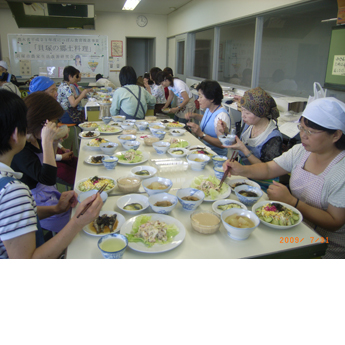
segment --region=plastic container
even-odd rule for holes
[[[180,159],[174,158],[167,158],[165,159],[152,159],[150,160],[152,165],[153,166],[160,172],[169,172],[186,171],[188,168],[188,164],[187,162]]]

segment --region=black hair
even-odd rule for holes
[[[214,105],[220,105],[223,98],[223,91],[220,85],[217,81],[211,80],[205,80],[198,84],[196,88],[197,91],[201,90],[204,95],[208,100],[212,101],[213,100]]]
[[[300,123],[302,118],[303,118],[304,122],[305,125],[310,128],[318,130],[324,131],[331,135],[335,133],[337,131],[335,130],[329,129],[319,125],[315,123],[310,120],[305,118],[302,116],[300,119]],[[338,141],[336,142],[335,143],[336,148],[340,150],[345,150],[345,136],[343,132],[342,135]]]
[[[0,143],[0,156],[11,150],[12,148],[9,142],[12,135],[16,128],[18,128],[18,134],[26,135],[27,127],[27,120],[26,118],[27,108],[23,100],[19,96],[12,92],[5,90],[0,90],[0,126],[1,130]]]
[[[128,85],[136,85],[137,83],[137,76],[135,71],[133,67],[129,66],[124,66],[120,71],[119,79],[121,86]]]
[[[150,78],[150,73],[146,72],[145,74],[144,72],[144,77],[142,78],[148,79],[148,83],[149,85],[153,85],[154,83]]]
[[[103,78],[103,75],[101,74],[97,74],[95,78],[96,78],[96,82],[97,81],[102,78]]]
[[[166,67],[166,69],[165,67],[163,71],[166,72],[168,72],[173,78],[173,71],[170,67]]]
[[[71,66],[66,66],[63,71],[63,80],[68,82],[69,80],[69,76],[74,77],[74,76],[79,74],[80,73],[75,67]]]
[[[173,85],[174,87],[174,78],[168,72],[162,71],[157,73],[155,78],[154,81],[157,85],[159,85],[164,81],[168,79],[172,87]]]
[[[162,71],[159,67],[154,67],[150,69],[150,75],[151,77],[153,82],[155,82],[156,77],[158,73]]]

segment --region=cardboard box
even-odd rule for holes
[[[305,108],[307,104],[308,99],[307,98],[297,97],[282,97],[278,98],[276,97],[274,98],[277,104],[278,110],[283,112],[292,111],[298,113],[302,112]]]

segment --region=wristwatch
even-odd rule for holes
[[[207,134],[203,133],[202,136],[198,137],[201,139],[203,139],[206,135]]]

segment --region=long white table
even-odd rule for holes
[[[234,240],[229,237],[223,225],[221,225],[220,230],[211,235],[204,235],[194,231],[189,220],[192,212],[183,210],[179,202],[170,214],[184,224],[186,231],[186,235],[182,244],[170,251],[156,254],[140,253],[128,248],[124,254],[123,259],[206,259],[255,258],[302,258],[322,255],[325,250],[325,244],[321,244],[320,239],[315,243],[316,239],[320,237],[303,222],[295,228],[276,230],[261,224],[254,231],[247,240],[241,241]],[[81,141],[76,179],[76,183],[82,179],[91,177],[96,175],[113,177],[115,180],[120,177],[129,175],[132,167],[118,164],[114,170],[107,170],[102,166],[94,166],[88,165],[84,161],[88,156],[103,153],[99,151],[90,151],[86,145],[89,139],[82,139]],[[71,259],[91,258],[98,259],[103,258],[97,246],[99,237],[90,236],[82,230],[74,239],[67,249],[66,258]],[[171,179],[173,183],[171,194],[176,194],[176,189],[181,187],[199,175],[213,175],[213,165],[211,161],[202,172],[196,172],[188,168],[186,172],[163,173],[158,172],[157,175]],[[110,194],[101,211],[120,211],[117,207],[117,200],[122,196],[114,196]],[[139,139],[141,143],[139,150],[149,152],[150,158],[170,158],[170,155],[158,155],[153,148],[144,145],[143,140]],[[201,145],[202,143],[187,131],[181,138],[188,141],[192,145]],[[119,144],[117,151],[124,151],[117,138],[117,135],[104,135],[104,137]],[[212,210],[212,202],[203,202],[198,209],[203,210]],[[238,200],[233,191],[228,198]],[[144,132],[138,132],[137,137],[142,135],[149,134],[148,130]],[[131,214],[123,213],[126,220],[131,219]],[[140,214],[153,212],[150,207]],[[167,132],[164,140],[170,139],[171,135]],[[231,179],[239,178],[238,175],[226,180],[228,184]],[[112,193],[119,193],[116,187]],[[149,161],[141,165],[151,165]],[[266,194],[262,197],[267,199]],[[312,243],[311,237],[315,238]],[[295,243],[297,237],[299,242]],[[293,239],[293,243],[289,242]]]

